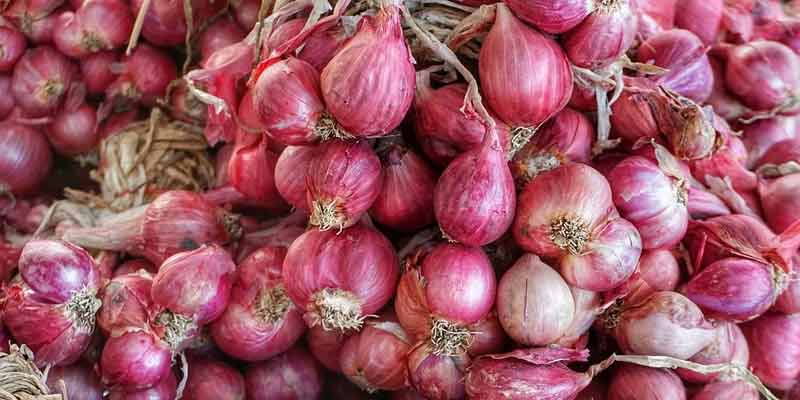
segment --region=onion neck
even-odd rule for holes
[[[85,287],[72,295],[65,305],[66,311],[71,321],[81,328],[91,331],[94,329],[96,313],[102,305],[102,301],[96,297],[96,290],[91,290]]]
[[[288,311],[292,304],[287,294],[285,288],[281,285],[270,288],[265,288],[259,293],[256,304],[254,306],[254,314],[263,322],[271,324],[276,323],[282,319]]]
[[[326,288],[319,291],[312,296],[310,307],[311,308],[310,315],[312,325],[322,325],[323,329],[327,331],[335,330],[346,331],[357,331],[361,328],[366,317],[361,315],[361,302],[351,292],[336,288]]]
[[[64,240],[81,247],[101,250],[122,251],[129,251],[136,248],[142,244],[142,224],[145,215],[146,207],[137,207],[102,221],[100,226],[88,228],[80,228],[70,229],[65,232],[63,236]]]
[[[590,240],[590,233],[587,225],[577,217],[560,216],[551,221],[549,234],[550,238],[555,246],[574,255],[580,255],[583,251],[585,244]]]
[[[432,352],[438,356],[456,356],[465,354],[469,348],[472,342],[472,334],[467,328],[443,319],[434,318],[431,324],[431,334],[430,339]]]
[[[538,130],[540,126],[532,127],[525,127],[519,126],[511,129],[510,132],[511,139],[510,140],[510,148],[508,154],[508,159],[513,159],[514,155],[526,145]]]

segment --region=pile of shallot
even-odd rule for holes
[[[446,400],[800,400],[800,2],[775,0],[464,0],[430,2],[323,0],[0,0],[0,303],[0,392],[10,399],[287,400],[341,399]]]

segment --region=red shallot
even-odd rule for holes
[[[302,399],[318,399],[322,390],[322,378],[320,369],[316,361],[305,349],[296,346],[286,352],[261,363],[252,364],[245,370],[245,378],[247,400]]]
[[[406,365],[407,354],[411,348],[410,338],[399,324],[394,320],[394,316],[390,315],[377,320],[367,322],[362,330],[348,338],[341,350],[340,366],[343,373],[349,379],[363,389],[371,392],[377,390],[398,390],[408,386],[408,371]]]

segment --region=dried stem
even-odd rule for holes
[[[42,372],[35,366],[33,352],[25,345],[19,346],[12,344],[9,353],[0,353],[0,400],[21,400],[25,399],[36,400],[67,400],[63,394],[52,394],[46,383],[48,371]]]
[[[126,49],[126,55],[130,55],[133,49],[137,46],[146,14],[150,6],[151,0],[143,0],[141,7],[137,15],[129,40],[128,45]]]
[[[192,60],[193,54],[192,45],[192,39],[194,28],[194,19],[191,0],[183,0],[183,7],[186,23],[186,31],[185,40],[186,56],[182,68],[182,75],[186,75]]]

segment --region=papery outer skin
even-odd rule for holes
[[[76,43],[64,45],[61,42],[66,35],[56,27],[53,37],[54,43],[61,52],[73,58],[80,58],[101,50],[112,50],[126,44],[133,28],[134,18],[126,2],[104,0],[87,2],[76,10],[67,26],[71,25],[78,35],[75,35]],[[61,22],[72,13],[63,13],[57,21]]]
[[[715,112],[726,120],[731,121],[735,120],[744,116],[749,110],[728,90],[725,84],[725,66],[719,58],[715,57],[709,57],[709,61],[714,75],[714,83],[712,92],[706,102],[714,108]],[[754,124],[758,123],[760,121],[755,121]]]
[[[344,219],[343,223],[344,227],[350,226],[356,223],[369,208],[378,196],[381,188],[383,172],[380,160],[366,141],[350,142],[336,140],[324,143],[318,146],[306,174],[306,192],[308,209],[313,210],[315,201],[325,204],[335,202],[337,211]]]
[[[210,332],[217,346],[225,353],[240,360],[251,361],[262,361],[288,350],[305,332],[305,324],[302,318],[302,310],[291,302],[278,321],[272,322],[265,320],[258,315],[261,296],[265,295],[266,291],[284,286],[281,276],[282,264],[286,251],[283,247],[265,246],[251,253],[237,268],[237,277],[232,290],[229,304],[221,316],[210,325]]]
[[[717,39],[722,18],[723,8],[723,0],[678,0],[677,6],[681,11],[675,15],[675,22],[678,27],[691,31],[707,45],[713,44]]]
[[[309,35],[303,47],[299,52],[298,57],[306,61],[316,68],[318,71],[322,71],[324,68],[336,54],[349,37],[347,30],[340,24],[324,30],[318,30]]]
[[[400,9],[393,5],[387,5],[382,7],[375,17],[366,16],[359,21],[358,32],[348,41],[341,48],[325,67],[320,76],[321,90],[329,113],[348,134],[358,137],[369,137],[386,135],[400,124],[410,107],[414,96],[415,78],[414,61],[405,42],[401,25]]]
[[[388,148],[379,153],[383,167],[383,181],[381,190],[370,210],[370,215],[379,223],[392,229],[404,232],[414,232],[425,226],[434,222],[433,201],[433,195],[437,177],[436,172],[428,165],[426,161],[413,150],[405,145],[392,145]]]
[[[340,330],[326,330],[320,325],[316,325],[308,329],[308,334],[305,341],[308,343],[309,350],[316,360],[329,370],[334,372],[341,373],[340,361],[343,346],[349,337],[356,332],[351,331],[343,332]]]
[[[380,232],[362,225],[356,225],[345,229],[340,233],[335,230],[321,231],[314,229],[309,230],[294,241],[290,246],[283,265],[283,275],[287,291],[292,300],[300,307],[309,311],[312,295],[325,288],[338,288],[353,294],[360,302],[362,316],[373,314],[383,307],[393,296],[399,276],[399,266],[395,252],[391,244]]]
[[[298,34],[302,30],[305,25],[307,20],[301,17],[285,21],[274,27],[269,37],[264,40],[262,44],[262,49],[265,53],[263,54],[268,54],[275,50],[287,41]]]
[[[189,400],[219,399],[234,400],[245,400],[245,384],[243,376],[234,368],[220,361],[210,359],[198,358],[192,357],[189,363],[189,374],[185,390],[182,399]]]
[[[740,325],[749,345],[750,357],[749,368],[769,387],[778,390],[787,390],[792,387],[800,373],[800,344],[798,340],[800,336],[800,315],[766,314],[754,320]]]
[[[19,123],[9,121],[0,123],[0,148],[6,149],[7,153],[0,159],[0,182],[15,195],[27,194],[36,191],[45,180],[50,172],[53,161],[53,155],[46,137],[36,129]]]
[[[0,51],[0,72],[5,73],[10,72],[16,63],[23,54],[27,46],[27,42],[25,36],[18,30],[12,26],[2,26],[0,29],[0,36],[3,40],[3,44]]]
[[[262,126],[271,138],[288,145],[306,145],[311,144],[319,140],[314,131],[315,126],[321,115],[325,110],[325,105],[322,100],[319,85],[319,74],[313,66],[302,60],[290,57],[269,66],[261,73],[253,88],[254,92],[254,104]]]
[[[120,79],[129,79],[139,96],[138,101],[145,105],[154,106],[157,99],[165,95],[168,85],[177,78],[177,74],[175,62],[166,51],[141,43],[135,48],[130,56],[125,56],[122,61],[125,65],[126,73],[122,75]]]
[[[638,266],[639,274],[632,275],[630,279],[638,279],[637,283],[634,283],[632,289],[625,299],[627,304],[635,304],[646,299],[655,292],[662,291],[674,291],[678,286],[681,281],[682,271],[675,257],[670,251],[661,249],[662,250],[647,250],[643,251],[640,257]]]
[[[201,64],[206,60],[217,50],[236,43],[244,39],[246,33],[236,23],[232,18],[221,18],[213,22],[200,33],[197,41],[201,56]]]
[[[796,163],[800,162],[800,149],[797,147],[800,141],[796,137],[776,142],[770,146],[768,150],[755,162],[754,166],[757,171],[762,170],[760,173],[768,178],[772,178],[778,176],[787,175],[792,172],[791,169],[787,171],[777,171],[777,173],[767,173],[772,171],[763,170],[768,167],[781,166],[784,164],[793,162]]]
[[[340,366],[344,375],[361,388],[367,390],[398,390],[408,386],[407,354],[411,349],[411,344],[408,337],[402,327],[396,322],[389,319],[382,319],[369,323],[359,332],[347,339],[341,351]]]
[[[656,292],[643,303],[624,310],[620,316],[620,320],[613,332],[615,338],[625,353],[645,355],[660,355],[683,359],[689,359],[711,343],[714,338],[715,332],[712,326],[705,319],[700,309],[686,297],[674,292]]]
[[[686,391],[682,382],[675,372],[665,369],[651,368],[630,364],[620,364],[615,370],[609,386],[608,399],[613,400],[686,400]]]
[[[717,177],[721,179],[729,178],[734,189],[744,192],[756,189],[757,185],[757,178],[756,174],[748,170],[745,165],[747,157],[747,153],[742,142],[739,138],[731,136],[724,136],[722,143],[717,147],[715,151],[710,157],[698,160],[694,160],[689,163],[694,177],[701,181],[707,181],[708,176]]]
[[[562,346],[574,348],[579,347],[580,343],[586,336],[600,313],[603,301],[602,297],[599,293],[570,286],[571,296],[575,305],[575,312],[572,321],[564,333],[555,344]]]
[[[151,293],[154,303],[170,311],[193,319],[196,323],[203,325],[215,319],[221,315],[228,303],[233,282],[233,274],[236,267],[227,251],[215,245],[201,247],[193,251],[176,254],[165,261],[154,278]],[[187,275],[195,279],[186,279]]]
[[[94,260],[85,250],[68,242],[52,240],[31,240],[23,247],[19,260],[19,269],[22,279],[35,293],[39,301],[46,301],[56,303],[65,303],[77,292],[85,288],[96,290],[100,284]]]
[[[591,378],[586,375],[572,371],[561,363],[556,363],[545,365],[535,365],[520,360],[510,359],[495,359],[483,357],[476,360],[470,365],[465,382],[467,394],[472,398],[490,400],[527,400],[531,399],[564,400],[572,399],[579,392],[590,383]]]
[[[288,146],[279,156],[275,166],[275,182],[276,188],[285,201],[296,209],[304,210],[308,210],[308,206],[306,198],[305,178],[307,168],[313,157],[315,147],[308,146]]]
[[[504,329],[515,342],[529,346],[544,346],[554,342],[565,334],[575,316],[575,305],[570,288],[557,272],[532,254],[525,254],[511,268],[503,274],[498,287],[497,306],[500,321]]]
[[[596,134],[593,124],[585,115],[568,107],[557,114],[537,132],[525,146],[516,153],[512,162],[512,173],[518,183],[526,182],[539,173],[544,172],[544,169],[537,169],[537,157],[553,157],[561,163],[569,161],[584,163],[588,163],[591,158],[592,141]]]
[[[772,310],[788,314],[792,314],[800,312],[800,280],[790,280],[786,287],[778,297]],[[800,262],[800,256],[795,255],[792,260],[793,269],[797,269]]]
[[[768,41],[755,41],[734,48],[730,51],[726,66],[725,76],[727,87],[747,106],[757,111],[766,111],[780,106],[797,98],[800,87],[800,59],[791,49],[780,43]],[[793,107],[787,110],[782,110],[785,114],[797,113],[797,107]]]
[[[406,268],[401,277],[398,285],[394,303],[394,308],[399,321],[407,332],[418,340],[423,340],[429,337],[431,329],[431,324],[430,311],[427,299],[425,280],[419,268]]]
[[[433,161],[446,166],[456,155],[469,150],[478,148],[482,142],[486,131],[485,127],[479,119],[470,119],[461,112],[467,92],[467,85],[459,83],[449,84],[436,89],[431,88],[429,82],[419,78],[417,82],[416,95],[414,99],[413,127],[417,136],[442,142],[454,148],[452,157],[447,157],[446,162],[439,162],[433,153],[427,149],[432,145],[421,144],[422,149]],[[508,126],[497,118],[493,118],[496,124],[495,129],[503,149],[508,150],[510,135]]]
[[[511,14],[510,10],[502,4],[498,5],[495,23],[482,45],[479,57],[480,84],[486,102],[502,121],[512,128],[521,127],[535,127],[548,119],[566,106],[571,96],[573,86],[571,69],[567,57],[556,42],[524,24]],[[529,71],[537,71],[537,75],[532,75]]]
[[[65,56],[50,46],[41,46],[34,48],[28,49],[15,65],[12,77],[11,95],[15,98],[16,105],[23,110],[26,116],[34,118],[45,116],[54,112],[62,103],[78,72],[78,67]],[[46,90],[49,80],[51,85],[56,84],[52,89]]]
[[[34,291],[20,282],[5,289],[5,299],[3,321],[4,325],[16,342],[27,345],[34,353],[37,366],[42,367],[48,365],[65,366],[73,363],[79,359],[81,354],[89,344],[94,326],[87,327],[83,325],[86,321],[75,321],[71,320],[64,304],[52,303],[38,297]]]
[[[655,91],[658,86],[647,78],[624,77],[624,82],[627,89],[611,107],[612,113],[610,119],[614,134],[629,143],[634,143],[642,138],[658,137],[659,133],[658,126],[646,98],[648,92]]]
[[[594,9],[595,5],[595,0],[536,0],[532,1],[520,0],[512,0],[507,2],[508,7],[512,10],[517,17],[548,33],[556,34],[566,32],[580,24]]]
[[[597,291],[609,290],[621,284],[634,272],[642,250],[642,245],[640,236],[633,224],[622,218],[612,218],[603,226],[593,232],[594,239],[586,244],[583,255],[575,255],[565,252],[560,261],[561,272],[567,282],[572,285],[582,289]]]
[[[422,395],[428,398],[447,400],[454,400],[463,399],[465,395],[464,374],[470,358],[465,355],[449,357],[435,355],[424,341],[419,343],[408,353],[408,368],[411,385]]]
[[[267,361],[250,365],[245,372],[246,391],[248,395],[248,400],[292,400],[315,399],[319,398],[323,383],[320,369],[316,361],[305,349],[297,346]]]
[[[795,173],[778,178],[771,181],[762,181],[759,187],[759,195],[766,220],[770,227],[776,232],[781,232],[797,221],[800,216],[798,212],[798,207],[800,207],[800,175]]]
[[[426,298],[431,314],[436,317],[463,324],[471,324],[477,322],[486,316],[493,305],[496,295],[496,283],[494,271],[489,260],[482,249],[449,243],[443,243],[434,248],[423,261],[421,271],[424,278]]]
[[[743,340],[746,347],[746,341],[740,329],[733,322],[722,322],[717,325],[715,339],[705,348],[693,356],[689,361],[705,365],[735,363],[742,365],[747,365],[748,359],[747,357],[741,360],[734,359],[737,355],[737,350],[738,340]],[[684,369],[679,368],[675,370],[681,378],[690,383],[709,383],[717,380],[720,374],[703,374]]]
[[[564,41],[564,48],[572,63],[580,67],[595,69],[606,67],[623,55],[633,44],[638,27],[638,17],[635,10],[634,0],[615,0],[613,4],[605,7],[601,4],[576,27],[565,34]]]
[[[141,327],[151,322],[153,303],[150,294],[152,283],[152,275],[145,271],[140,271],[114,277],[105,287],[101,299],[103,304],[97,314],[97,325],[107,337],[117,329],[125,329],[131,327]]]
[[[702,309],[708,318],[738,321],[744,321],[752,319],[764,313],[774,302],[779,291],[775,286],[772,270],[772,266],[745,259],[727,258],[713,263],[707,266],[690,280],[684,290],[685,295]]]
[[[498,318],[496,310],[492,310],[484,319],[470,326],[470,330],[472,334],[472,341],[468,350],[468,356],[475,357],[482,355],[500,352],[505,349],[508,341],[508,337],[501,325]]]
[[[269,141],[265,135],[261,134],[256,135],[240,131],[238,134],[237,143],[228,165],[228,180],[233,187],[244,196],[244,202],[266,211],[278,212],[284,210],[286,206],[276,188],[275,179],[275,169],[278,156],[267,148]]]
[[[702,389],[691,397],[691,400],[720,400],[727,399],[750,400],[758,400],[760,396],[757,389],[745,381],[721,381],[706,384]]]
[[[80,362],[66,367],[56,367],[49,370],[47,376],[47,386],[53,388],[58,388],[60,384],[58,382],[63,380],[67,389],[67,394],[68,398],[82,399],[87,400],[102,400],[104,388],[99,378],[93,369],[88,365]]]
[[[491,143],[484,142],[479,148],[463,153],[450,163],[437,182],[434,194],[434,211],[441,230],[452,240],[469,246],[480,246],[488,244],[500,238],[512,224],[516,205],[516,197],[513,178],[509,169],[505,153],[500,149],[498,141],[487,138]]]
[[[569,164],[539,175],[526,185],[519,197],[519,207],[514,223],[513,232],[516,242],[525,250],[546,257],[559,257],[564,252],[553,243],[549,236],[550,225],[552,220],[565,214],[579,219],[592,230],[603,223],[611,214],[615,213],[612,201],[612,194],[606,179],[598,172],[585,164]]]
[[[671,70],[664,74],[651,77],[655,82],[697,102],[702,103],[709,97],[713,88],[713,73],[710,66],[705,46],[699,38],[690,31],[679,29],[673,29],[655,35],[643,43],[637,52],[636,61],[651,64]]]
[[[691,221],[686,236],[683,241],[691,256],[695,271],[702,269],[714,262],[729,257],[739,257],[746,255],[758,258],[762,256],[758,253],[758,249],[767,249],[775,244],[776,236],[764,223],[753,217],[739,214],[732,214],[707,219],[700,221]]]
[[[683,199],[679,198],[681,189],[677,180],[666,175],[657,165],[642,157],[632,156],[619,163],[607,176],[613,193],[613,201],[622,217],[633,223],[641,236],[642,244],[645,249],[671,248],[683,238],[688,225],[688,212]]]
[[[163,377],[170,373],[171,357],[171,352],[168,345],[151,332],[138,329],[133,329],[120,332],[108,339],[103,350],[100,366],[104,385],[112,390],[132,391],[150,388],[157,384]]]

